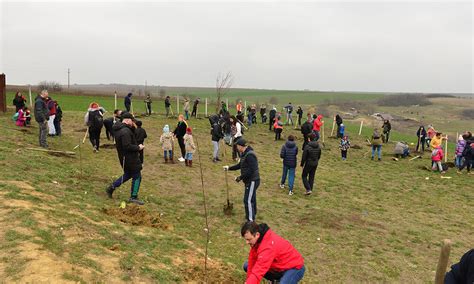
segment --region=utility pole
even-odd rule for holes
[[[68,68],[68,90],[70,87],[70,68]]]

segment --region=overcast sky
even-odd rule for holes
[[[9,84],[35,84],[42,80],[54,80],[67,84],[67,69],[71,67],[71,83],[111,83],[142,84],[172,86],[214,86],[217,73],[231,71],[235,78],[234,87],[291,89],[370,91],[473,92],[473,5],[471,1],[434,3],[425,1],[417,3],[397,2],[359,2],[267,3],[134,3],[130,2],[76,3],[67,2],[33,3],[1,2],[0,71],[6,73]]]

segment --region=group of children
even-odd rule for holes
[[[174,147],[175,137],[174,133],[170,131],[169,125],[165,125],[163,128],[163,133],[160,137],[160,142],[162,147],[164,158],[165,163],[170,163],[174,164],[174,158],[173,160],[174,151]],[[192,167],[193,161],[193,155],[196,150],[196,146],[193,139],[192,130],[190,127],[186,127],[186,133],[183,137],[185,147],[185,151],[184,160],[186,166]]]

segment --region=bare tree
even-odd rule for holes
[[[231,72],[229,70],[226,75],[221,75],[223,74],[219,73],[216,80],[216,91],[217,95],[216,110],[216,114],[217,112],[218,114],[221,109],[221,102],[224,96],[227,94],[233,83],[233,76]]]

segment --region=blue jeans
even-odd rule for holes
[[[286,178],[288,173],[289,173],[288,177],[288,181],[289,191],[291,191],[293,190],[295,175],[295,169],[297,168],[292,168],[288,166],[284,165],[283,166],[283,172],[281,180],[281,184],[285,184]]]
[[[252,116],[250,112],[249,113],[247,119],[248,127],[251,127],[252,123]]]
[[[171,159],[173,157],[172,150],[164,150],[164,158],[167,159],[165,158],[169,158]],[[166,155],[169,154],[169,156]]]
[[[192,160],[193,156],[193,153],[186,153],[185,155],[185,159],[188,160]]]
[[[455,161],[455,165],[458,169],[459,168],[462,166],[462,158],[464,157],[460,156],[456,156]]]
[[[280,284],[289,284],[298,283],[303,277],[305,272],[305,268],[304,266],[300,269],[292,269],[280,272],[267,272],[264,276],[264,278],[271,281],[278,280]],[[244,271],[247,272],[248,264],[248,262],[245,262],[243,266]]]
[[[372,145],[372,158],[374,158],[375,150],[377,150],[379,160],[380,158],[381,160],[381,151],[382,145]]]

